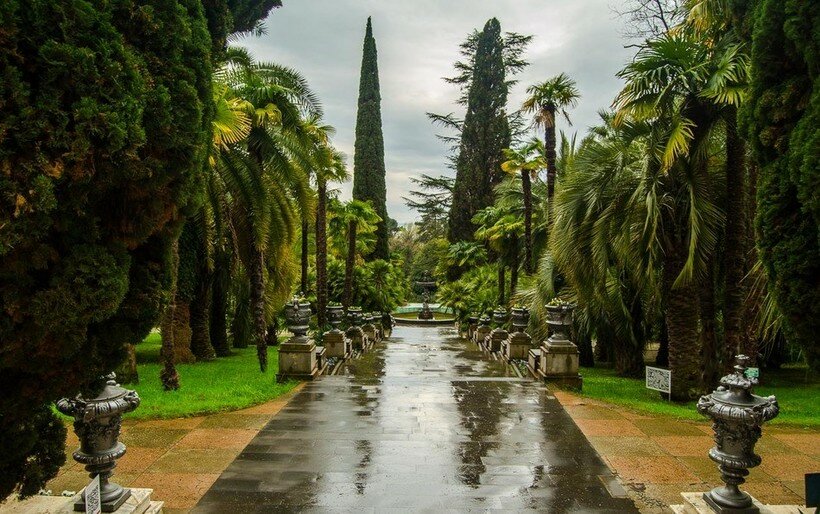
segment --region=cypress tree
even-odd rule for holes
[[[759,0],[750,4],[748,25],[751,29],[751,84],[744,115],[749,141],[760,170],[757,188],[757,223],[760,257],[767,271],[769,286],[784,317],[784,326],[788,338],[800,344],[812,369],[820,372],[820,346],[816,341],[820,326],[820,206],[817,193],[820,182],[820,136],[817,128],[820,123],[820,46],[817,35],[820,30],[820,5],[814,0]]]
[[[371,18],[368,18],[364,41],[359,93],[354,159],[354,173],[353,198],[357,200],[369,201],[381,219],[377,226],[376,234],[376,242],[372,253],[367,256],[368,260],[379,259],[389,259],[387,214],[386,207],[386,195],[384,151],[380,106],[380,93],[378,73],[376,44],[372,34]]]
[[[464,120],[456,165],[456,176],[451,207],[448,219],[448,240],[452,242],[473,240],[475,228],[471,220],[477,212],[493,203],[493,186],[500,181],[502,172],[500,166],[504,159],[502,149],[510,147],[511,133],[505,110],[507,100],[508,86],[505,80],[504,45],[499,21],[493,17],[487,22],[477,38],[472,77],[467,95],[467,110]]]

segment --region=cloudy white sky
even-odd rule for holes
[[[269,60],[299,69],[322,100],[326,121],[338,129],[333,143],[346,154],[351,172],[362,44],[367,16],[372,16],[378,52],[387,179],[388,213],[401,224],[415,220],[417,214],[406,207],[401,198],[410,188],[409,178],[424,173],[436,175],[449,172],[445,167],[446,148],[434,135],[441,131],[429,123],[425,112],[464,114],[455,103],[459,91],[441,79],[453,74],[452,64],[459,58],[459,45],[473,29],[480,29],[489,18],[498,17],[503,30],[535,35],[526,55],[531,65],[517,77],[520,82],[510,93],[509,109],[520,107],[526,86],[564,71],[577,81],[583,99],[572,112],[573,126],[561,125],[562,130],[583,132],[597,121],[596,110],[609,106],[620,85],[615,74],[634,52],[623,47],[622,20],[612,13],[619,0],[284,0],[282,8],[273,10],[266,22],[267,35],[241,40],[259,60]],[[351,184],[342,185],[343,197],[349,197]]]

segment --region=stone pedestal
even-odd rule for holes
[[[346,337],[351,341],[351,345],[353,350],[365,350],[366,346],[367,340],[366,336],[361,327],[357,326],[350,326],[345,333]]]
[[[538,379],[542,378],[540,372],[541,352],[541,348],[531,348],[528,352],[528,362],[527,366],[529,371],[533,377]]]
[[[480,325],[476,330],[474,337],[474,340],[477,345],[483,346],[486,338],[488,337],[491,331],[490,327],[486,325]]]
[[[318,375],[318,371],[316,355],[316,346],[314,342],[305,336],[293,338],[287,342],[280,344],[279,351],[279,372],[277,375],[277,380],[282,381],[289,379],[306,380],[312,380]]]
[[[532,338],[525,332],[513,332],[510,336],[505,346],[505,352],[504,356],[507,361],[514,359],[527,360],[529,351],[532,345]]]
[[[369,321],[361,327],[367,339],[367,343],[371,345],[377,342],[377,334],[375,325]]]
[[[496,328],[490,333],[488,350],[492,352],[501,352],[502,344],[509,338],[509,333],[505,329],[501,328]]]
[[[542,345],[540,353],[541,360],[539,368],[539,372],[544,379],[549,382],[553,382],[565,387],[578,390],[582,389],[582,379],[578,373],[579,365],[579,352],[576,345],[568,342],[555,343],[548,340]]]
[[[4,514],[73,514],[75,510],[74,504],[81,500],[84,489],[72,497],[36,495],[21,501],[14,499],[9,499],[0,507],[0,511]],[[164,502],[151,500],[152,489],[132,488],[129,497],[115,510],[111,512],[115,514],[162,514]]]
[[[323,335],[322,341],[326,351],[325,356],[329,358],[347,359],[350,355],[351,349],[351,342],[346,338],[344,333],[341,330],[335,329],[327,332]]]
[[[722,511],[716,511],[703,498],[705,493],[699,492],[691,492],[689,493],[681,493],[683,500],[682,504],[669,506],[673,513],[680,514],[714,514]],[[801,514],[806,512],[805,508],[797,505],[765,505],[751,497],[753,511],[762,514]],[[722,512],[734,514],[741,511],[724,510]]]

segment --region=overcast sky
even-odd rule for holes
[[[446,173],[446,148],[434,135],[441,131],[429,123],[425,112],[464,114],[454,102],[459,94],[455,86],[444,83],[442,77],[453,75],[453,64],[459,57],[459,45],[473,29],[481,29],[488,18],[498,17],[503,30],[535,35],[525,56],[531,65],[517,77],[520,82],[510,93],[508,109],[519,109],[526,86],[564,72],[576,80],[583,98],[571,113],[573,127],[560,120],[559,129],[583,133],[597,121],[596,111],[609,106],[620,86],[615,74],[635,52],[624,48],[622,21],[611,10],[618,0],[283,0],[283,7],[273,10],[266,22],[267,34],[260,37],[243,39],[241,43],[251,49],[256,59],[272,61],[295,68],[303,74],[322,101],[326,121],[338,129],[333,144],[347,155],[348,168],[352,170],[355,122],[362,46],[367,16],[372,16],[378,55],[387,177],[387,206],[389,215],[401,224],[414,221],[417,215],[402,202],[411,185],[408,178],[424,173],[435,175]],[[343,198],[350,198],[351,183],[342,186]]]

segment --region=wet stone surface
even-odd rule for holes
[[[621,490],[615,479],[561,406],[542,385],[510,375],[500,362],[488,360],[470,343],[457,338],[451,329],[397,327],[389,341],[380,344],[363,357],[347,364],[343,376],[324,377],[307,385],[250,443],[207,492],[193,512],[200,513],[295,511],[338,512],[433,511],[438,512],[475,510],[571,512],[638,512],[630,500],[610,495]]]

